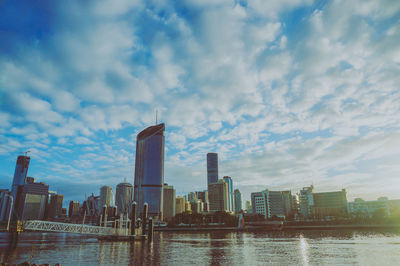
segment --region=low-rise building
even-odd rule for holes
[[[348,206],[346,194],[346,190],[342,189],[341,191],[327,192],[315,193],[313,194],[314,208],[314,214],[315,218],[336,217],[344,216],[348,214]]]

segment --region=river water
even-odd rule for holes
[[[396,231],[324,231],[280,232],[260,232],[256,233],[248,232],[217,232],[197,233],[155,232],[154,242],[112,242],[100,241],[92,237],[73,234],[49,233],[21,233],[16,247],[9,247],[8,233],[0,233],[0,262],[19,263],[26,261],[39,264],[44,263],[67,265],[189,265],[400,265],[400,230]]]

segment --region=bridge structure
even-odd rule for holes
[[[119,227],[112,227],[96,226],[81,224],[77,224],[54,222],[49,221],[33,220],[24,221],[23,229],[31,231],[41,231],[58,232],[65,233],[86,234],[90,235],[111,236],[128,236],[130,232],[128,222],[124,227],[121,222]]]

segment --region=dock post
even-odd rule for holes
[[[136,221],[136,202],[134,201],[131,206],[131,235],[135,235]]]
[[[103,226],[106,227],[107,227],[107,205],[104,205],[103,207],[103,211],[102,215],[103,219]]]
[[[149,221],[148,227],[148,231],[147,233],[149,241],[152,241],[153,239],[153,235],[154,231],[153,228],[154,224],[153,223],[153,219],[150,217],[148,221]]]
[[[142,233],[145,233],[146,232],[146,228],[148,216],[148,203],[144,203],[143,213],[142,226]]]

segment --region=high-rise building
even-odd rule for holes
[[[176,199],[176,204],[175,215],[182,213],[186,212],[185,211],[185,199],[183,197],[179,196]]]
[[[203,212],[204,204],[202,201],[198,200],[190,202],[191,206],[192,213],[201,213]]]
[[[10,195],[11,197],[11,192],[7,189],[0,189],[0,221],[8,221],[8,219],[10,211],[11,204],[11,200]]]
[[[49,208],[48,213],[48,218],[52,219],[63,216],[62,215],[63,197],[63,195],[59,194],[55,194],[51,196]]]
[[[191,202],[194,202],[198,200],[197,195],[197,193],[193,192],[189,192],[187,196],[187,200]]]
[[[30,157],[26,156],[18,156],[14,175],[13,180],[11,191],[11,195],[13,198],[15,204],[14,205],[14,210],[16,205],[18,206],[19,204],[19,199],[17,198],[18,192],[19,187],[25,184],[26,182],[27,174],[29,166],[30,161]]]
[[[292,196],[292,208],[293,216],[296,220],[298,218],[300,210],[299,212],[299,194],[295,194],[293,195]]]
[[[137,211],[139,215],[143,213],[143,207],[144,203],[148,203],[148,207],[149,215],[155,219],[162,220],[163,200],[162,191],[163,193],[164,175],[164,151],[165,139],[164,135],[165,127],[163,123],[154,126],[150,126],[138,134],[137,138],[136,149],[135,174],[134,191],[134,199],[137,204]]]
[[[69,217],[78,216],[80,213],[80,205],[79,201],[70,201],[69,206],[68,215]]]
[[[238,190],[240,189],[235,189],[234,192],[234,196],[235,210],[234,208],[235,213],[239,213],[242,209],[242,196],[240,191]]]
[[[209,201],[208,196],[208,191],[206,190],[202,191],[200,191],[196,192],[197,199],[201,200],[203,203],[207,203]]]
[[[132,202],[133,194],[133,187],[130,183],[124,182],[122,183],[121,183],[116,186],[115,201],[118,211],[118,213],[122,214],[129,213],[130,207]]]
[[[27,183],[20,187],[19,200],[17,204],[16,210],[18,219],[23,220],[40,220],[44,219],[46,207],[48,199],[48,188],[49,186],[44,183],[37,183],[33,182],[31,183]]]
[[[209,202],[208,191],[206,190],[202,191],[200,191],[196,192],[197,197],[203,204],[202,211],[205,212],[209,212]]]
[[[94,196],[94,194],[93,194],[87,198],[87,199],[83,204],[83,208],[86,213],[86,215],[92,217],[96,217],[100,216],[101,213],[100,208],[100,197],[98,196]]]
[[[233,183],[231,177],[228,176],[224,176],[223,179],[227,184],[228,186],[228,209],[230,212],[234,212],[234,198]]]
[[[300,215],[304,218],[312,218],[313,214],[314,197],[313,199],[314,188],[312,184],[310,187],[304,187],[301,191],[300,189],[299,202]]]
[[[111,206],[112,200],[112,187],[110,186],[102,186],[100,189],[100,208],[103,208],[104,205],[107,205],[107,207]]]
[[[218,154],[216,153],[208,153],[207,156],[207,185],[211,184],[212,183],[217,183],[218,181]]]
[[[346,194],[346,190],[342,189],[341,191],[314,193],[313,196],[314,206],[313,204],[314,213],[315,218],[323,218],[328,216],[332,217],[343,216],[348,213],[348,206]]]
[[[291,191],[282,191],[283,206],[284,210],[284,214],[286,218],[291,217],[293,217],[294,214],[293,209],[293,200],[292,196]]]
[[[260,214],[264,216],[264,218],[268,218],[270,214],[269,212],[268,203],[268,190],[260,192],[255,192],[251,193],[251,201],[252,213],[255,214]]]
[[[220,180],[216,183],[212,183],[208,185],[209,200],[210,206],[209,208],[211,212],[222,211],[229,211],[228,207],[229,207],[228,189],[228,185],[224,180]]]
[[[284,204],[283,198],[282,191],[272,191],[268,190],[268,195],[267,199],[268,199],[267,203],[269,203],[267,205],[269,209],[269,213],[268,218],[269,218],[273,216],[281,217],[285,217]]]
[[[176,192],[173,186],[169,186],[168,184],[164,184],[163,189],[163,219],[167,221],[171,219],[175,216],[176,210]]]

